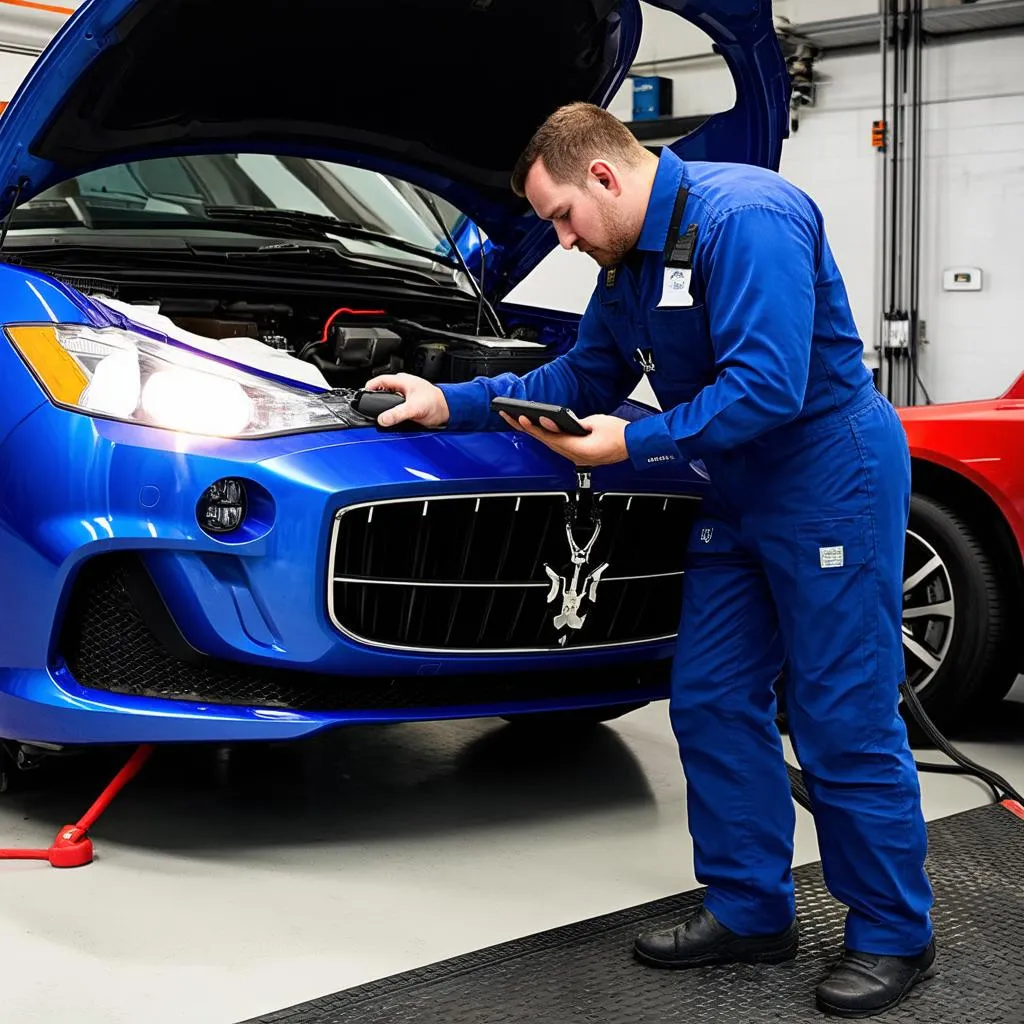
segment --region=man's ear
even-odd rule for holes
[[[588,178],[590,183],[607,191],[612,195],[618,195],[621,191],[621,183],[617,168],[612,164],[603,160],[593,160],[588,170]]]

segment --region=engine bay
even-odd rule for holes
[[[512,329],[507,338],[476,333],[472,322],[464,317],[439,317],[435,311],[419,320],[357,303],[335,306],[307,301],[297,305],[282,301],[225,300],[204,298],[129,298],[122,295],[117,301],[103,295],[93,296],[135,319],[159,327],[151,318],[155,315],[196,338],[229,343],[236,341],[261,344],[280,366],[280,357],[292,356],[315,367],[331,389],[358,389],[376,375],[407,372],[437,383],[454,383],[507,372],[523,374],[552,358],[551,346],[540,340],[535,330],[522,326]]]
[[[372,377],[385,373],[407,372],[437,383],[454,383],[471,380],[478,375],[492,376],[506,372],[522,374],[543,364],[547,359],[546,346],[526,337],[502,338],[465,334],[443,327],[433,327],[402,318],[384,319],[372,324],[370,315],[354,314],[348,309],[336,312],[325,326],[324,335],[295,353],[300,358],[313,362],[333,387],[359,388]]]

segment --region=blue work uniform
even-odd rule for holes
[[[932,939],[932,891],[925,872],[926,836],[918,779],[899,707],[898,685],[905,677],[901,628],[903,551],[911,495],[907,439],[894,409],[874,388],[840,274],[829,248],[820,211],[807,196],[776,173],[753,166],[683,162],[666,148],[661,155],[638,245],[619,265],[602,271],[571,351],[521,378],[508,374],[445,387],[452,429],[493,429],[503,423],[488,407],[495,394],[571,406],[579,416],[614,412],[646,372],[663,411],[629,424],[624,433],[629,457],[638,469],[684,460],[707,470],[710,491],[689,536],[681,628],[673,669],[670,713],[687,782],[688,814],[697,878],[708,887],[705,905],[725,926],[742,935],[776,933],[788,927],[795,913],[791,866],[795,817],[775,714],[774,683],[783,671],[790,732],[811,796],[826,884],[847,908],[847,947],[877,955],[916,956]],[[673,212],[692,251],[686,276],[669,281]]]

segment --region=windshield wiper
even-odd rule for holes
[[[390,235],[372,230],[357,222],[344,221],[330,216],[302,211],[277,209],[239,205],[209,205],[203,208],[207,216],[213,220],[248,222],[269,226],[278,226],[288,229],[313,228],[323,235],[332,235],[381,243],[397,250],[427,258],[459,270],[459,264],[450,257],[424,246]]]
[[[313,245],[309,243],[307,230],[305,242],[292,240],[264,244],[253,248],[214,248],[186,243],[186,247],[193,255],[204,258],[231,261],[241,261],[245,260],[266,261],[282,257],[301,257],[308,260],[334,259],[349,267],[371,267],[374,274],[379,273],[382,267],[390,276],[399,275],[404,281],[421,281],[436,287],[449,288],[454,286],[436,272],[432,273],[423,268],[375,255],[351,252],[340,247],[329,239],[317,239]]]

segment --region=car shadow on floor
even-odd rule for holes
[[[615,729],[601,725],[579,733],[554,733],[488,720],[347,727],[309,740],[277,744],[241,744],[228,747],[171,745],[158,747],[138,777],[127,785],[92,831],[106,842],[173,851],[208,852],[316,842],[355,843],[403,839],[583,817],[625,807],[638,814],[656,815],[654,795],[639,761]],[[2,799],[8,812],[57,828],[81,816],[131,754],[130,747],[50,759]]]

